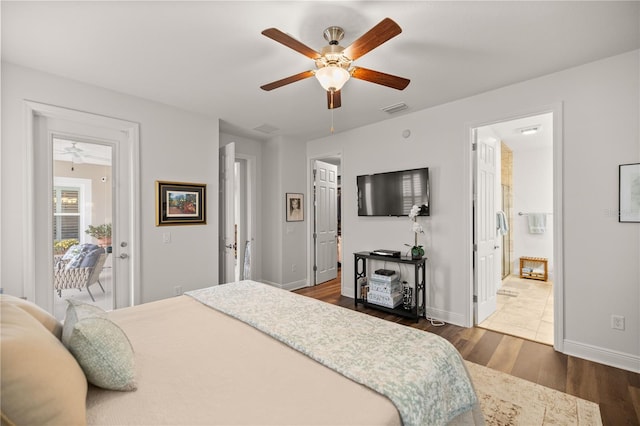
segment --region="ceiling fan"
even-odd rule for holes
[[[275,28],[265,29],[262,34],[314,60],[317,70],[308,70],[261,86],[262,90],[269,91],[310,77],[315,76],[327,93],[328,108],[333,109],[341,106],[341,89],[350,77],[386,86],[402,91],[410,83],[408,79],[352,65],[354,61],[402,32],[398,24],[389,18],[385,18],[346,48],[339,45],[339,41],[344,37],[344,30],[337,26],[332,26],[324,30],[323,37],[330,43],[318,52],[290,36]]]
[[[83,157],[84,150],[76,146],[76,142],[71,142],[71,146],[65,146],[57,150],[58,153],[64,155],[70,155],[73,162],[80,164],[84,162],[84,155]]]
[[[54,139],[56,150],[55,148],[56,153],[62,156],[70,156],[70,159],[73,163],[80,164],[87,162],[92,163],[104,163],[109,162],[112,160],[106,157],[95,155],[82,148],[77,146],[77,142]]]

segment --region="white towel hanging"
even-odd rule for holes
[[[528,226],[530,234],[541,234],[545,233],[546,229],[546,213],[528,213]]]
[[[242,279],[247,280],[251,279],[251,242],[247,240],[246,244],[244,258],[244,262],[243,275]]]
[[[506,235],[509,230],[509,228],[505,213],[502,211],[497,211],[496,214],[496,226],[498,233],[502,235]]]

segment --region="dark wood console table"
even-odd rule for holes
[[[376,309],[408,318],[414,319],[418,321],[420,317],[424,317],[426,310],[426,296],[425,292],[426,274],[426,257],[415,261],[409,257],[403,257],[397,258],[384,256],[374,255],[368,252],[358,252],[354,254],[354,293],[355,307],[357,311],[358,304],[362,304],[366,307]],[[413,265],[414,272],[413,291],[413,303],[411,309],[404,309],[402,305],[395,308],[390,308],[376,304],[367,302],[361,293],[361,286],[363,282],[367,282],[369,273],[367,267],[367,261],[372,262],[387,262]]]

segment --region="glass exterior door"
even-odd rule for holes
[[[52,230],[54,275],[53,280],[54,302],[54,315],[60,319],[64,318],[67,305],[66,300],[71,298],[97,305],[106,310],[112,310],[114,306],[114,289],[111,236],[113,217],[113,147],[107,144],[97,143],[63,137],[53,136],[53,147]]]

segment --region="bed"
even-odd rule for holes
[[[113,391],[89,385],[86,392],[86,423],[98,425],[153,424],[194,425],[198,424],[241,425],[341,425],[482,424],[483,420],[473,388],[459,353],[445,340],[432,334],[386,321],[252,281],[244,281],[191,292],[185,295],[110,312],[106,318],[121,329],[133,348],[135,361],[135,391]],[[3,377],[3,400],[6,391]],[[3,422],[6,416],[3,402]]]

